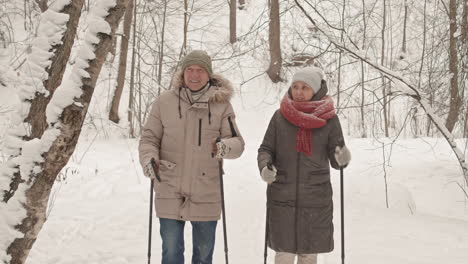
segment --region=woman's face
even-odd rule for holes
[[[301,81],[297,81],[293,83],[292,83],[291,87],[292,95],[292,99],[295,101],[300,101],[298,102],[306,101],[310,101],[312,98],[314,94],[314,90],[309,86],[305,83]]]

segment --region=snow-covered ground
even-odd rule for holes
[[[464,264],[468,258],[468,203],[456,182],[463,183],[459,167],[446,142],[441,139],[423,139],[399,140],[393,146],[390,164],[386,168],[390,209],[386,208],[381,143],[371,139],[357,139],[347,138],[353,154],[352,164],[345,171],[345,211],[346,263],[365,264],[438,264],[443,263]],[[146,262],[148,232],[149,182],[143,175],[138,163],[137,140],[118,139],[109,141],[80,141],[72,160],[63,171],[66,179],[56,184],[49,217],[34,246],[27,264],[52,263],[57,264],[90,263],[108,264],[141,263]],[[238,122],[246,142],[246,149],[242,157],[225,163],[225,195],[230,263],[260,263],[263,259],[265,212],[265,183],[260,179],[256,165],[256,153],[271,114],[277,105],[273,104],[253,110],[240,106],[238,97],[234,106],[238,111]],[[319,256],[319,264],[341,263],[340,232],[339,171],[333,171],[335,210],[335,252]],[[158,219],[154,218],[152,263],[160,263],[160,241]],[[223,235],[221,222],[219,221],[214,263],[224,263]],[[186,227],[186,264],[190,260],[191,246],[190,225]],[[273,263],[273,252],[269,251],[269,263]]]

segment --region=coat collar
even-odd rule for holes
[[[233,95],[234,91],[233,87],[230,81],[218,74],[213,74],[210,79],[211,86],[207,92],[200,98],[199,102],[212,103],[225,103],[230,102]],[[180,95],[183,100],[188,100],[183,87],[183,79],[182,72],[179,71],[174,74],[174,76],[171,89],[178,94],[181,88]]]

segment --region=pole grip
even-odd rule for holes
[[[161,179],[158,173],[158,167],[154,158],[151,158],[151,165],[154,172],[155,176],[159,183],[160,181],[161,183]]]

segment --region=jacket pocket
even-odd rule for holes
[[[220,192],[219,169],[217,165],[213,166],[208,165],[200,169],[193,182],[194,186],[192,196],[192,201],[200,203],[215,203],[221,200]]]
[[[332,202],[332,187],[330,181],[318,184],[305,184],[299,189],[300,193],[299,206],[302,207],[322,207],[329,206]]]
[[[155,189],[156,193],[156,197],[161,198],[172,198],[176,197],[177,183],[176,165],[175,163],[165,160],[160,160],[159,175],[161,179],[161,182],[154,181],[156,184]]]

